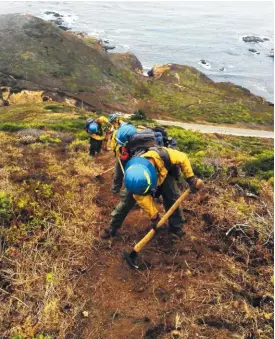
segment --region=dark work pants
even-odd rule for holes
[[[97,140],[90,137],[89,142],[90,144],[90,148],[89,152],[90,156],[94,156],[96,152],[97,153],[99,154],[101,150],[102,144],[102,140]]]
[[[111,213],[112,219],[111,217],[110,227],[116,230],[121,227],[124,220],[130,211],[134,206],[136,202],[132,194],[125,188],[120,194],[120,202]],[[164,207],[167,212],[174,203],[180,196],[180,192],[176,181],[174,177],[167,175],[167,176],[160,188],[163,199]],[[185,220],[180,206],[172,215],[169,219],[169,227],[172,229],[182,229]]]
[[[116,159],[115,167],[114,180],[113,178],[112,191],[115,192],[119,192],[122,186],[124,177],[121,167],[119,163],[118,159]],[[125,164],[124,160],[123,162],[122,160],[121,163],[124,169]]]

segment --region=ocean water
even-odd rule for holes
[[[131,51],[139,58],[146,72],[155,64],[176,63],[194,66],[215,81],[229,81],[247,88],[252,92],[274,102],[274,59],[268,56],[270,51],[274,46],[274,32],[273,28],[274,10],[272,1],[230,2],[199,2],[195,1],[185,2],[102,2],[44,1],[20,2],[16,1],[0,1],[0,14],[13,13],[29,13],[48,20],[52,19],[51,15],[46,15],[44,11],[54,11],[63,15],[64,25],[76,31],[84,31],[96,37],[109,40],[109,44],[116,46],[115,52]],[[255,44],[242,42],[242,37],[248,35],[255,35],[271,39],[262,43]],[[260,54],[250,53],[249,48],[255,48]],[[201,63],[202,58],[207,64]]]

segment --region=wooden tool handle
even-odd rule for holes
[[[118,156],[117,158],[122,171],[123,175],[125,175],[125,172],[122,164],[121,161],[120,157]]]
[[[171,207],[165,214],[158,223],[156,227],[158,228],[162,226],[174,212],[187,197],[190,193],[190,189],[187,189]],[[154,229],[152,229],[145,235],[143,239],[142,239],[135,245],[134,250],[137,253],[141,251],[148,242],[152,239],[156,232]],[[198,188],[202,187],[203,183],[202,180],[198,179],[196,186]]]
[[[104,174],[109,172],[114,169],[114,166],[110,168],[109,169],[104,171],[99,174],[100,176]]]

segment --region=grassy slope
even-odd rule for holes
[[[56,112],[47,111],[42,104],[30,105],[19,105],[0,109],[1,151],[0,167],[1,269],[1,334],[14,338],[62,338],[73,329],[85,333],[103,333],[107,338],[112,334],[127,333],[129,324],[110,322],[109,308],[102,309],[102,318],[81,324],[81,311],[86,310],[93,315],[95,302],[100,310],[101,294],[92,295],[84,286],[94,286],[103,279],[106,268],[100,264],[100,253],[110,253],[113,259],[108,264],[114,271],[108,272],[117,284],[118,291],[123,291],[125,278],[130,290],[134,281],[126,270],[122,277],[117,256],[124,244],[120,242],[97,248],[95,240],[99,231],[107,223],[114,204],[109,195],[110,179],[102,186],[90,179],[112,160],[112,154],[106,154],[103,162],[91,160],[87,155],[88,143],[82,129],[87,113],[67,106],[51,106]],[[157,294],[158,303],[153,303],[147,310],[149,318],[154,319],[154,324],[140,322],[138,336],[160,332],[160,338],[171,337],[171,328],[166,321],[173,322],[177,319],[183,326],[186,335],[210,335],[217,338],[231,335],[248,336],[253,334],[254,338],[270,338],[272,331],[271,325],[272,309],[270,297],[264,298],[272,293],[272,226],[272,186],[263,177],[269,180],[272,176],[269,166],[261,169],[262,157],[270,164],[272,153],[272,140],[264,140],[203,135],[172,128],[169,133],[178,139],[180,148],[188,153],[198,175],[203,176],[207,186],[207,195],[201,203],[194,197],[184,206],[196,216],[189,215],[187,228],[196,244],[198,238],[201,242],[206,262],[186,257],[180,257],[181,262],[188,261],[177,281],[189,287],[186,295],[177,296],[177,289],[171,289],[170,282],[177,266],[172,262],[163,270],[164,259],[160,253],[155,254],[160,245],[154,244],[149,260],[160,255],[159,261],[154,264],[152,275],[163,275],[162,288],[169,291],[169,300],[163,304],[162,297]],[[126,231],[132,243],[138,239],[141,225],[133,224],[136,235]],[[131,292],[127,298],[127,307],[134,307],[139,296]],[[103,292],[111,299],[118,300],[116,291],[110,296],[108,288],[102,280]],[[252,163],[254,170],[253,176],[248,174],[246,165]],[[235,224],[249,225],[231,229],[229,237],[224,234]],[[209,274],[208,257],[214,268],[212,279]],[[154,289],[149,295],[150,300],[155,300],[156,296]],[[176,256],[173,249],[168,256],[168,261]],[[235,179],[233,166],[237,166],[239,174]],[[165,305],[168,313],[165,317],[161,311]],[[189,311],[197,306],[196,316]],[[124,309],[123,299],[118,306]],[[109,245],[115,249],[108,252]],[[79,285],[78,278],[84,274]],[[98,266],[102,271],[94,271]],[[104,188],[106,193],[99,193]],[[162,326],[156,327],[158,321]],[[179,300],[176,304],[171,300]],[[143,223],[148,223],[145,217]]]
[[[230,83],[216,83],[212,81],[199,71],[192,67],[177,65],[168,66],[158,79],[149,80],[141,85],[137,94],[142,93],[141,96],[145,99],[144,110],[150,113],[152,117],[158,116],[164,118],[168,115],[179,120],[188,121],[205,121],[213,123],[235,123],[250,124],[253,128],[253,124],[272,128],[273,122],[273,107],[268,105],[261,97],[257,97],[253,95],[245,89],[234,85]]]

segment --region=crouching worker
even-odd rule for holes
[[[91,156],[95,156],[95,153],[99,154],[101,150],[103,139],[104,141],[106,137],[104,132],[103,131],[103,127],[110,125],[108,120],[106,117],[102,116],[96,119],[91,119],[86,122],[85,129],[88,134],[90,138],[89,139],[90,146],[89,155]]]
[[[189,185],[192,192],[197,192],[196,184],[198,179],[194,175],[190,162],[186,154],[176,150],[163,147],[152,147],[140,156],[137,156],[128,161],[125,167],[125,188],[121,193],[121,200],[110,215],[112,216],[109,227],[105,229],[102,235],[102,239],[107,239],[115,235],[117,231],[121,226],[129,211],[133,208],[136,203],[147,212],[151,220],[151,227],[155,228],[160,219],[159,213],[153,199],[156,190],[163,198],[163,204],[167,212],[180,196],[180,191],[173,173],[178,172],[173,170],[175,166],[179,166],[185,177]],[[174,234],[180,237],[184,235],[183,228],[185,221],[182,210],[179,206],[169,219],[169,232]]]

